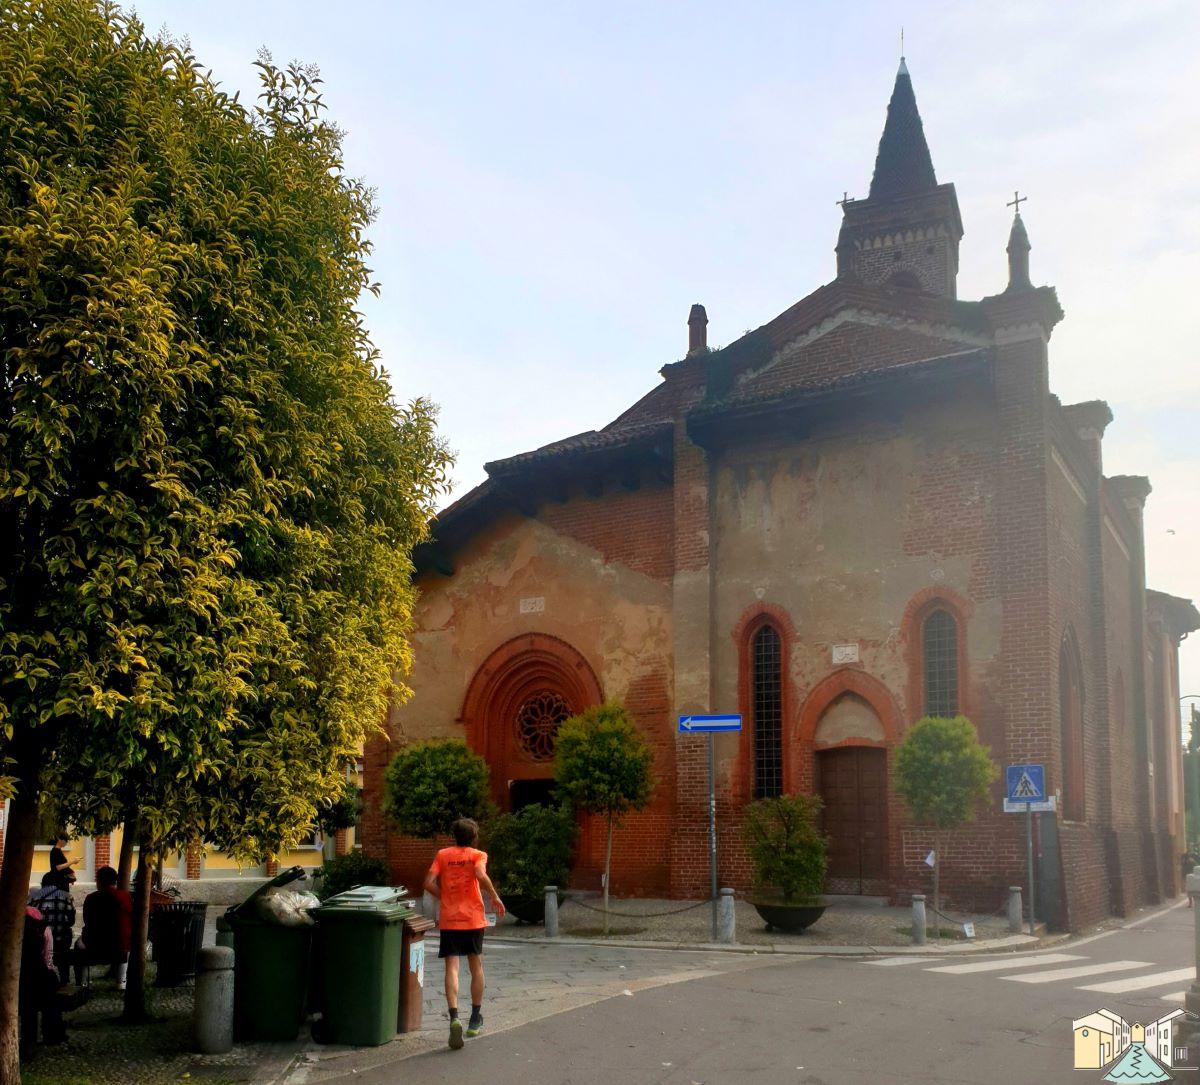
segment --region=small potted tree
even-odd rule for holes
[[[555,773],[558,792],[569,800],[578,811],[601,816],[606,826],[606,839],[603,889],[604,933],[609,931],[609,890],[611,882],[612,845],[614,829],[628,812],[646,808],[654,788],[653,751],[621,705],[608,703],[592,707],[564,722],[557,734]]]
[[[564,886],[568,877],[577,828],[573,812],[568,805],[550,806],[531,804],[516,812],[499,815],[486,826],[484,848],[489,854],[489,872],[510,913],[519,920],[529,923],[543,923],[545,916],[545,885]]]
[[[914,723],[897,751],[895,761],[896,791],[907,804],[917,824],[931,828],[934,840],[933,901],[935,938],[941,935],[941,898],[940,885],[945,835],[973,820],[977,810],[987,805],[990,787],[998,775],[998,769],[990,759],[990,749],[980,744],[975,726],[964,716],[950,718],[925,717]]]
[[[758,800],[746,807],[743,832],[754,874],[754,894],[751,901],[769,930],[773,928],[788,932],[801,932],[820,918],[827,906],[821,897],[827,866],[827,842],[817,825],[821,802],[815,795],[795,794]]]

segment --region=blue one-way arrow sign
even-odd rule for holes
[[[742,718],[739,714],[707,715],[693,714],[678,716],[678,732],[683,733],[700,733],[739,732],[742,727]]]

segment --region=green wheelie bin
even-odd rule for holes
[[[319,1005],[321,1016],[313,1034],[319,1042],[378,1047],[396,1036],[400,991],[401,955],[404,923],[415,911],[403,888],[363,886],[330,897],[311,913],[317,918],[314,952],[316,973],[320,984]]]
[[[310,955],[313,926],[286,926],[255,915],[254,900],[269,888],[284,885],[304,877],[303,868],[293,867],[268,882],[242,904],[228,910],[225,917],[232,929],[235,955],[234,984],[234,1015],[235,1035],[239,1041],[292,1041],[296,1039],[306,1011]]]

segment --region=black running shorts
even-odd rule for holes
[[[484,928],[460,930],[440,930],[439,958],[481,955],[483,951]]]

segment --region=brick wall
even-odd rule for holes
[[[1062,856],[1067,928],[1077,932],[1105,917],[1110,909],[1111,892],[1106,861],[1107,857],[1106,833],[1088,824],[1059,821],[1059,827]]]
[[[662,581],[669,581],[674,569],[673,537],[674,521],[671,487],[660,483],[641,487],[632,493],[615,484],[593,498],[580,492],[563,504],[548,502],[539,509],[538,518],[555,531],[578,540],[600,552],[606,562],[619,562],[633,570]]]

